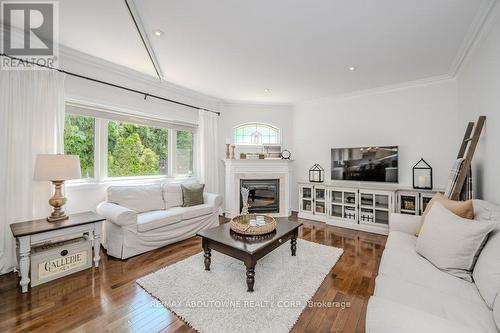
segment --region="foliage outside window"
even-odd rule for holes
[[[108,121],[108,176],[113,177],[136,176],[163,175],[168,175],[168,130],[163,128],[158,128],[115,121]]]
[[[252,145],[257,144],[280,144],[280,136],[279,129],[269,125],[260,123],[249,123],[236,127],[234,131],[234,140],[235,144],[245,145],[246,144]]]
[[[70,155],[78,155],[80,158],[81,172],[82,178],[94,178],[94,157],[95,135],[95,118],[82,116],[78,115],[66,114],[65,118],[64,139],[64,153]]]
[[[193,172],[193,133],[186,131],[177,131],[176,139],[175,160],[175,174],[191,175]]]

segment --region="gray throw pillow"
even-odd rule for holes
[[[183,207],[188,207],[193,206],[200,205],[204,203],[203,198],[204,184],[181,184],[182,193],[183,197]]]
[[[437,201],[429,211],[416,243],[416,251],[438,268],[445,272],[467,281],[472,282],[471,274],[477,259],[486,241],[489,234],[494,228],[494,223],[487,221],[481,221],[465,219],[454,214]]]

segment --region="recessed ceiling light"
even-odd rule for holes
[[[154,35],[157,36],[162,36],[164,33],[162,30],[156,29],[154,30],[153,31]]]
[[[355,66],[350,66],[349,69],[350,71],[354,71],[358,68]]]
[[[265,90],[264,88],[264,92],[269,93],[271,92],[271,90],[266,88]]]

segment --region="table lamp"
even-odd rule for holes
[[[52,214],[46,219],[50,222],[63,220],[68,218],[63,209],[67,199],[62,195],[62,186],[65,180],[76,179],[81,178],[80,161],[79,156],[75,155],[51,154],[39,154],[36,159],[34,176],[34,180],[41,181],[50,181],[54,184],[55,190],[53,196],[49,199],[49,203],[53,208]]]

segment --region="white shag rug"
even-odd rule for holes
[[[254,293],[247,292],[246,277],[246,269],[243,262],[212,250],[211,271],[205,271],[202,252],[137,280],[137,283],[194,329],[200,332],[214,333],[237,332],[289,332],[328,273],[343,253],[342,249],[297,239],[297,256],[291,256],[290,240],[256,262]]]

